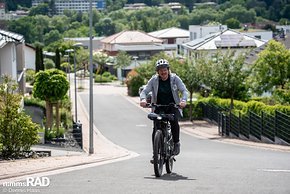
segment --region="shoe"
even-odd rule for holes
[[[154,164],[154,158],[152,156],[152,159],[150,161],[151,164]]]
[[[176,143],[175,142],[174,147],[173,154],[176,155],[178,155],[180,152],[180,142]]]

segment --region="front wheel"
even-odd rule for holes
[[[168,174],[172,172],[174,160],[172,152],[173,152],[173,142],[171,138],[170,143],[169,147],[170,147],[168,151],[170,153],[166,160],[166,171]]]
[[[170,157],[170,158],[166,160],[166,171],[168,174],[172,172],[173,166],[173,161],[174,163],[173,158],[174,157]]]
[[[159,130],[157,130],[154,137],[153,151],[154,169],[155,175],[156,177],[160,177],[162,174],[163,166],[164,162],[163,151],[163,135],[161,131]]]

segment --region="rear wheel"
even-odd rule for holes
[[[159,130],[157,130],[154,137],[153,155],[154,165],[154,169],[155,175],[156,177],[160,177],[162,174],[163,166],[164,162],[163,151],[163,135],[161,131]]]

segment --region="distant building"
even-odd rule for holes
[[[55,4],[56,14],[61,15],[62,15],[64,10],[73,10],[83,12],[88,12],[89,10],[89,8],[90,0],[55,0]],[[105,0],[92,0],[93,8],[97,9],[98,10],[104,10],[106,6]],[[32,6],[36,6],[40,4],[45,2],[45,0],[32,0]]]
[[[252,49],[263,46],[268,41],[261,40],[257,38],[249,36],[239,32],[232,30],[228,29],[220,32],[213,33],[198,39],[196,39],[181,45],[179,52],[181,54],[184,56],[189,57],[197,57],[202,53],[209,54],[207,55],[215,54],[217,50],[225,51],[225,53],[229,49],[237,51],[237,53],[235,54],[244,53]]]
[[[260,29],[250,29],[248,30],[239,30],[239,32],[240,32],[247,35],[263,40],[268,41],[272,39],[273,39],[273,33],[274,32]]]
[[[6,13],[5,8],[5,3],[0,3],[0,20],[10,20],[12,16],[11,15]]]
[[[169,54],[170,55],[175,55],[177,50],[178,45],[182,44],[189,41],[190,33],[188,30],[180,29],[181,28],[171,27],[173,28],[169,28],[156,31],[148,33],[150,35],[163,40],[164,41],[163,43],[165,50],[165,52]]]
[[[213,8],[217,6],[217,3],[213,2],[205,2],[203,3],[194,3],[193,9],[194,8],[195,9],[201,7],[212,7]]]
[[[119,51],[125,51],[128,55],[132,56],[132,61],[131,65],[126,68],[122,69],[122,74],[120,69],[116,72],[119,79],[126,76],[129,71],[134,68],[140,64],[145,62],[151,58],[152,56],[165,50],[163,43],[163,40],[152,36],[144,32],[138,31],[123,31],[105,38],[101,40],[103,47],[103,51],[107,53],[109,56],[114,57],[118,54]],[[111,66],[107,66],[108,70],[113,71],[112,64],[109,65]]]
[[[147,7],[147,5],[143,3],[135,3],[133,4],[125,4],[125,7],[124,5],[123,9],[130,10],[136,10],[143,9]]]
[[[19,10],[13,11],[8,12],[10,13],[6,13],[5,7],[5,3],[0,3],[0,20],[10,20],[17,19],[21,17],[26,16],[28,15],[28,11]]]
[[[220,32],[228,29],[226,25],[207,25],[203,26],[199,25],[191,25],[189,26],[190,36],[190,40],[193,40],[205,37],[205,36],[216,33],[216,32]]]
[[[160,4],[161,7],[169,7],[172,11],[177,12],[182,8],[182,4],[181,4],[178,2],[171,2],[167,4]]]

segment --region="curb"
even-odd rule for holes
[[[125,154],[116,156],[102,157],[94,159],[90,160],[92,161],[82,162],[76,162],[72,164],[66,165],[62,165],[51,167],[46,168],[42,168],[30,171],[29,172],[27,171],[11,174],[4,175],[0,175],[0,186],[2,182],[6,180],[9,179],[17,178],[25,176],[48,172],[53,173],[53,171],[62,170],[64,170],[70,168],[80,167],[84,167],[88,165],[95,164],[100,164],[105,162],[109,163],[120,160],[124,160],[128,158],[134,157],[137,155],[133,153],[127,153]],[[61,156],[57,157],[53,157],[49,159],[62,160],[65,158],[65,159],[70,160],[73,156]],[[95,156],[90,155],[86,155],[86,157],[82,156],[75,156],[78,158],[94,157]],[[41,162],[39,161],[34,160],[36,159],[32,159],[36,162]]]

